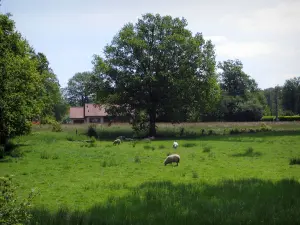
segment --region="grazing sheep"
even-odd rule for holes
[[[173,147],[174,149],[178,149],[177,148],[179,144],[175,141],[174,140]]]
[[[174,154],[167,156],[167,157],[164,162],[165,167],[167,164],[172,164],[173,162],[177,163],[177,167],[178,165],[178,164],[180,161],[180,156],[178,154]]]
[[[119,144],[118,145],[122,142],[121,141],[120,139],[116,139],[115,141],[114,139],[113,145]]]

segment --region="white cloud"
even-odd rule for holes
[[[298,32],[300,31],[300,27],[298,23],[300,19],[300,1],[284,1],[273,7],[264,8],[260,9],[245,15],[241,15],[237,20],[236,15],[228,15],[222,18],[220,22],[228,24],[234,23],[238,25],[239,29],[248,32],[268,32],[275,33],[278,35],[288,35],[291,33]]]
[[[248,41],[241,42],[233,41],[229,40],[227,37],[223,36],[206,36],[203,38],[208,39],[210,39],[215,46],[217,55],[222,57],[233,58],[250,58],[259,56],[264,55],[268,55],[274,53],[276,50],[276,45],[270,42]]]

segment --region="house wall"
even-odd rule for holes
[[[103,124],[104,122],[104,117],[86,117],[86,123],[99,123]]]

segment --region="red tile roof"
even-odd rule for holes
[[[85,104],[85,116],[100,116],[98,117],[102,116],[106,116],[109,114],[107,114],[103,105],[102,106],[98,105],[90,104]]]
[[[84,118],[83,107],[70,107],[70,118],[73,119],[82,119]]]
[[[91,104],[85,104],[85,108],[84,106],[85,112],[85,116],[88,117],[99,117],[106,116],[108,115],[105,110],[104,106],[97,105]],[[70,107],[70,118],[73,119],[82,119],[84,118],[83,107]]]

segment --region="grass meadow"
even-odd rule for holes
[[[170,124],[158,124],[158,138],[154,140],[139,140],[135,142],[127,141],[115,146],[111,143],[119,134],[131,137],[132,133],[128,126],[119,124],[110,127],[97,125],[99,137],[95,143],[84,142],[89,139],[84,133],[87,129],[87,125],[62,125],[63,132],[52,132],[49,126],[35,126],[32,134],[13,139],[17,152],[22,153],[22,157],[7,157],[0,162],[0,176],[14,175],[13,181],[17,184],[18,198],[26,197],[32,188],[40,193],[33,200],[33,216],[31,224],[153,224],[244,224],[300,224],[300,151],[300,123],[287,122],[283,123],[267,123],[272,127],[272,131],[255,133],[246,133],[231,135],[227,131],[233,128],[259,128],[262,123],[228,123]],[[164,166],[163,161],[169,153],[178,153],[182,157],[179,166],[171,165]],[[179,146],[175,151],[172,147],[173,140],[178,140]],[[211,135],[201,135],[203,130]]]

